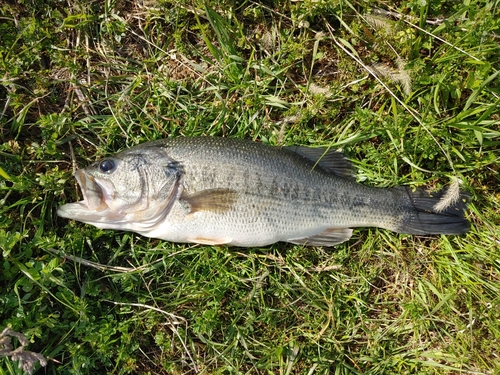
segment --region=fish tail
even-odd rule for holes
[[[432,234],[439,234],[456,235],[466,233],[470,228],[470,224],[464,214],[470,196],[456,187],[452,186],[448,189],[443,189],[437,192],[430,192],[422,188],[413,190],[408,186],[400,186],[395,188],[399,190],[405,203],[406,208],[401,221],[395,231],[401,233],[421,235]]]

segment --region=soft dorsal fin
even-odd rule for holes
[[[346,178],[355,178],[351,162],[346,158],[342,152],[336,150],[324,148],[314,148],[303,146],[288,146],[284,148],[297,154],[311,161],[321,167],[326,172],[335,174],[335,175]]]

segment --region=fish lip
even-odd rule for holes
[[[101,185],[95,177],[88,174],[82,169],[75,172],[75,177],[82,193],[83,197],[82,201],[76,202],[86,207],[86,208],[90,210],[100,211],[110,208],[106,202],[108,197],[108,202],[109,200],[108,194],[106,194]]]
[[[83,200],[76,202],[64,204],[58,208],[57,212],[58,216],[69,219],[76,220],[88,223],[95,223],[103,220],[101,218],[108,216],[110,209],[106,201],[110,198],[96,178],[88,174],[83,168],[75,172],[75,178],[82,192]]]

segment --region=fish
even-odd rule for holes
[[[349,240],[355,227],[374,227],[411,235],[458,235],[466,233],[471,226],[464,213],[470,196],[460,189],[453,199],[446,189],[435,192],[409,186],[398,186],[387,188],[371,187],[357,182],[350,162],[343,153],[335,150],[302,146],[279,147],[248,140],[208,136],[204,137],[174,137],[143,143],[93,163],[87,167],[76,171],[75,176],[83,196],[82,201],[62,205],[57,211],[58,216],[89,224],[104,229],[131,231],[144,236],[173,242],[246,247],[262,247],[281,242],[310,246],[334,246]]]

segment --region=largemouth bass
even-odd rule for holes
[[[328,149],[300,147],[274,147],[255,142],[215,137],[173,138],[144,143],[92,164],[87,168],[78,170],[75,175],[83,194],[83,201],[63,205],[58,210],[58,215],[93,225],[100,228],[133,231],[144,236],[176,242],[198,243],[211,245],[264,246],[280,241],[307,245],[332,246],[350,239],[354,227],[378,227],[401,233],[421,235],[434,234],[463,234],[469,230],[469,222],[463,217],[468,195],[462,192],[449,202],[445,191],[431,193],[421,188],[414,190],[407,186],[388,188],[375,188],[362,185],[355,181],[350,163],[341,153]]]

